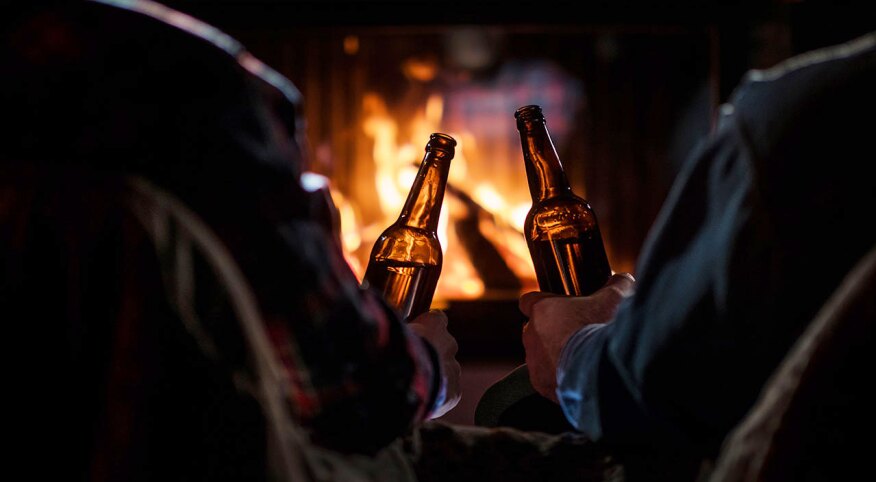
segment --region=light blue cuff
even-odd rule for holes
[[[566,405],[580,405],[583,401],[584,394],[576,390],[562,390],[563,384],[567,374],[578,373],[580,378],[581,367],[577,365],[580,359],[579,353],[586,353],[595,338],[594,335],[605,327],[607,323],[598,323],[585,326],[572,335],[566,343],[561,352],[557,368],[557,384],[556,395],[564,412],[571,421],[575,418],[569,416],[578,411],[580,407],[571,407]],[[580,384],[581,380],[576,380],[579,387],[584,385]]]
[[[437,416],[437,414],[447,401],[447,381],[446,377],[442,373],[440,387],[436,395],[435,400],[430,410],[429,409],[430,418]]]

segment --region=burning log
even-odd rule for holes
[[[447,193],[455,198],[465,206],[465,213],[453,221],[459,241],[467,253],[472,264],[487,290],[518,290],[522,289],[522,284],[491,240],[485,236],[480,227],[481,222],[496,223],[495,217],[462,190],[448,183]]]

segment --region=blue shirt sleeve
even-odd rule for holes
[[[588,324],[570,337],[563,349],[558,363],[557,376],[557,397],[566,417],[576,428],[580,429],[576,422],[580,420],[584,399],[587,395],[584,389],[588,384],[588,371],[581,368],[588,363],[578,364],[580,360],[588,358],[588,353],[595,352],[594,347],[601,336],[601,331],[607,324]]]

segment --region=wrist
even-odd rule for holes
[[[557,385],[560,386],[564,375],[569,364],[574,362],[570,361],[581,348],[585,346],[592,337],[599,331],[605,327],[608,323],[597,323],[584,326],[567,338],[560,353],[557,363]]]
[[[431,366],[431,381],[428,399],[424,401],[424,411],[426,419],[432,418],[434,413],[446,402],[447,394],[447,379],[444,373],[441,359],[435,347],[423,336],[417,335],[426,350]]]

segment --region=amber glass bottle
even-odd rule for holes
[[[549,133],[542,110],[539,105],[527,105],[516,110],[515,117],[520,136],[528,182],[533,204],[525,220],[524,231],[535,269],[540,291],[579,296],[590,294],[604,285],[611,275],[611,271],[595,213],[587,201],[573,193]]]
[[[383,232],[374,244],[363,280],[363,287],[375,289],[380,292],[390,304],[399,310],[404,319],[410,319],[430,309],[442,266],[443,256],[437,233],[437,229],[451,161],[455,154],[456,141],[451,136],[441,133],[432,133],[425,149],[425,153],[417,175],[398,219]]]

